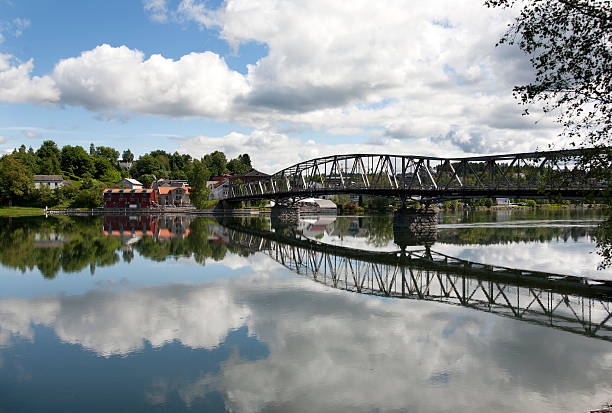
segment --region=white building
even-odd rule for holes
[[[129,178],[125,178],[116,183],[116,187],[121,187],[131,189],[142,189],[144,185],[140,182],[134,179]]]
[[[511,205],[510,200],[509,198],[501,198],[497,197],[499,198],[495,198],[495,204],[497,205],[501,205],[506,206]]]
[[[229,179],[226,179],[220,180],[214,180],[206,182],[206,187],[210,189],[209,200],[220,200],[224,199],[228,197],[229,189]]]
[[[64,181],[62,175],[33,175],[34,184],[35,188],[39,188],[44,185],[48,186],[51,189],[56,189],[64,185]]]

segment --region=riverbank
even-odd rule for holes
[[[32,216],[37,216],[44,215],[46,211],[42,208],[24,207],[2,207],[0,210],[0,216],[5,217],[11,217]]]
[[[267,215],[271,214],[269,210],[244,209],[227,209],[211,208],[207,209],[183,208],[175,207],[177,208],[96,208],[92,209],[78,208],[54,209],[42,210],[42,214],[53,215],[164,215],[168,214],[173,215],[179,214],[190,215],[215,216],[231,215],[238,216]]]

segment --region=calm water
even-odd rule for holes
[[[325,411],[490,412],[561,411],[586,412],[612,400],[612,298],[605,291],[605,280],[612,280],[612,270],[596,270],[600,260],[591,234],[602,218],[597,211],[500,211],[440,215],[437,238],[405,247],[403,251],[394,242],[393,217],[315,217],[303,220],[296,226],[278,225],[265,219],[231,219],[220,222],[204,218],[170,217],[59,217],[0,219],[0,411],[237,411]]]

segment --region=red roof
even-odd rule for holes
[[[106,193],[151,193],[155,190],[151,189],[135,189],[115,188],[107,188],[103,191]]]
[[[180,188],[185,190],[188,195],[190,192],[191,187],[158,187],[157,189],[159,192],[159,194],[163,194],[165,195],[169,193],[170,191],[175,189]]]

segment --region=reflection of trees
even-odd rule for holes
[[[207,259],[218,261],[224,258],[228,250],[242,256],[250,253],[215,239],[209,227],[213,222],[205,218],[196,218],[190,223],[188,235],[183,238],[164,239],[147,236],[141,238],[133,244],[125,245],[120,241],[126,237],[106,236],[103,231],[103,217],[77,217],[58,216],[46,218],[41,217],[12,219],[0,219],[0,264],[23,271],[36,268],[47,278],[54,278],[60,271],[77,272],[89,267],[93,275],[96,267],[110,266],[122,261],[129,263],[133,260],[135,250],[143,257],[156,261],[164,261],[169,258],[193,257],[197,263],[204,265]],[[173,221],[159,219],[158,223],[161,227]],[[144,219],[158,219],[154,217],[140,217]],[[259,221],[253,225],[259,226],[264,225]]]
[[[366,235],[369,244],[378,247],[385,246],[394,239],[393,226],[393,216],[389,213],[384,215],[376,215],[369,217],[368,223],[366,231]]]
[[[120,260],[116,250],[122,245],[117,239],[104,236],[101,230],[102,217],[56,217],[47,219],[40,217],[35,218],[7,219],[0,221],[0,263],[9,267],[18,269],[23,272],[37,267],[46,278],[54,278],[60,270],[67,272],[74,272],[79,271],[88,266],[105,266],[114,264]]]
[[[564,241],[571,239],[575,241],[588,234],[588,230],[583,227],[530,227],[508,228],[492,228],[477,227],[473,228],[463,228],[443,229],[439,231],[437,238],[438,242],[458,244],[476,244],[480,245],[501,244],[524,242],[543,242],[550,241],[554,239],[560,239]]]

